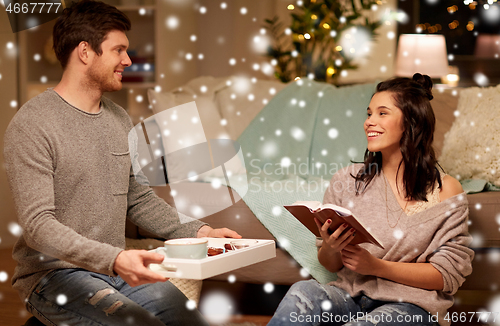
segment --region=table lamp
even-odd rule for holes
[[[402,77],[411,77],[416,72],[427,75],[433,78],[440,78],[448,74],[448,66],[447,53],[445,39],[446,38],[442,35],[401,34],[399,38],[398,48],[396,62],[396,75]]]

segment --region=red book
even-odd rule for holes
[[[350,244],[357,244],[366,242],[371,243],[383,249],[385,249],[380,242],[371,234],[367,230],[365,226],[353,216],[352,212],[345,208],[331,204],[322,204],[316,201],[298,201],[290,205],[283,206],[305,226],[318,237],[321,237],[313,218],[317,218],[323,225],[328,219],[332,219],[332,223],[329,228],[330,233],[333,233],[341,224],[346,223],[356,230],[356,235]]]

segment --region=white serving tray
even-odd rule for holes
[[[183,259],[165,258],[162,264],[150,264],[149,268],[153,271],[163,276],[170,278],[193,279],[202,280],[208,278],[266,260],[276,257],[276,252],[275,241],[271,240],[255,239],[240,239],[243,240],[256,240],[257,243],[246,248],[238,249],[226,252],[215,256],[211,256],[201,259]],[[238,239],[224,238],[208,238],[208,247],[223,248],[225,244]],[[155,249],[156,252],[163,254],[162,250]]]

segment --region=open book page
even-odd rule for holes
[[[298,201],[291,205],[283,206],[305,226],[318,237],[320,237],[319,231],[313,219],[316,218],[323,224],[329,219],[333,221],[329,228],[331,234],[343,223],[346,223],[356,230],[356,235],[350,244],[356,244],[366,242],[371,243],[381,248],[384,248],[381,244],[373,235],[369,233],[364,225],[354,217],[349,210],[339,206],[331,204],[327,204],[323,205],[319,202],[309,201]]]

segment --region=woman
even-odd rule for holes
[[[397,78],[379,83],[369,105],[364,128],[368,143],[364,164],[354,164],[334,174],[324,197],[324,203],[330,203],[349,208],[382,243],[386,249],[381,249],[371,244],[349,245],[356,232],[344,224],[331,234],[327,231],[331,220],[322,225],[316,220],[322,239],[318,239],[318,258],[320,263],[331,272],[337,272],[338,279],[327,286],[312,280],[299,282],[293,285],[279,306],[269,325],[318,325],[322,324],[345,325],[449,325],[451,317],[446,312],[453,303],[453,295],[471,272],[472,250],[467,247],[472,239],[467,230],[468,209],[466,196],[457,180],[440,172],[432,146],[435,118],[430,104],[432,83],[428,76],[416,74],[411,78]]]

